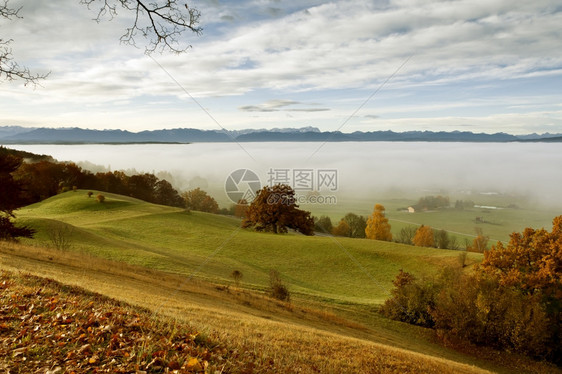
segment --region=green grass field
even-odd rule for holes
[[[309,210],[316,216],[326,215],[330,217],[335,225],[347,213],[351,212],[367,217],[371,214],[375,204],[379,203],[385,206],[386,214],[392,227],[392,235],[397,235],[402,227],[410,225],[417,226],[424,224],[436,229],[442,229],[448,231],[450,235],[456,236],[459,244],[464,248],[465,238],[471,242],[476,235],[476,228],[480,228],[485,236],[490,237],[490,245],[499,241],[508,242],[510,233],[523,231],[527,227],[551,229],[553,218],[561,214],[558,209],[539,206],[520,197],[478,195],[470,197],[477,205],[497,207],[501,209],[469,208],[462,210],[456,210],[452,208],[426,212],[420,211],[413,213],[404,212],[402,209],[415,204],[417,199],[395,198],[382,195],[369,198],[340,198],[337,205],[302,205],[303,209]],[[482,222],[476,222],[476,217],[481,217]],[[513,204],[519,208],[508,208]],[[459,201],[468,197],[458,197]],[[451,198],[453,205],[456,198]]]
[[[62,194],[17,211],[18,220],[37,229],[37,236],[27,244],[50,245],[49,232],[55,222],[60,221],[72,228],[70,236],[71,250],[88,253],[101,257],[195,277],[229,282],[232,271],[236,269],[243,273],[243,283],[250,288],[267,288],[269,270],[277,269],[292,292],[320,297],[343,303],[348,302],[371,304],[379,303],[388,297],[391,282],[400,269],[419,274],[432,274],[444,265],[457,265],[459,252],[455,251],[424,249],[392,243],[361,239],[321,237],[307,237],[294,234],[280,235],[261,233],[240,229],[240,221],[234,218],[197,212],[187,212],[180,209],[155,205],[118,195],[106,194],[106,203],[99,203],[93,198],[87,198],[85,190]],[[481,255],[469,253],[469,261],[478,261]]]
[[[430,330],[386,319],[375,312],[376,306],[388,297],[391,283],[400,268],[421,275],[432,275],[445,265],[459,266],[458,251],[432,249],[361,239],[310,237],[294,234],[276,235],[240,229],[240,221],[234,218],[154,205],[136,199],[105,193],[105,204],[87,197],[85,190],[65,193],[17,211],[18,222],[30,225],[38,230],[36,237],[18,244],[0,242],[0,268],[10,271],[27,272],[85,288],[154,312],[158,316],[188,323],[235,352],[241,364],[267,372],[339,373],[343,372],[464,373],[500,372],[560,373],[556,367],[506,352],[462,345],[454,349],[440,344]],[[292,294],[291,304],[270,299],[264,294],[270,268],[279,271]],[[52,227],[71,227],[69,251],[55,250],[48,236]],[[244,274],[241,287],[233,287],[230,275],[235,268]],[[481,261],[481,254],[469,253],[468,264]]]

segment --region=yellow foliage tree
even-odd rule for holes
[[[385,210],[384,206],[380,204],[376,204],[373,211],[372,215],[368,218],[366,227],[365,232],[367,238],[371,239],[387,241],[392,241],[391,226],[388,222],[388,218],[385,217]]]
[[[435,243],[434,240],[434,234],[432,228],[428,226],[421,225],[417,230],[415,235],[412,241],[415,246],[428,247],[433,247]]]

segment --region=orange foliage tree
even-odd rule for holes
[[[468,245],[466,249],[466,250],[470,252],[475,252],[482,253],[487,249],[489,238],[486,236],[484,236],[482,229],[478,228],[476,230],[477,235],[473,240],[472,246]]]
[[[309,212],[298,209],[295,198],[295,192],[290,186],[282,184],[278,184],[273,186],[266,186],[257,192],[257,195],[248,208],[246,212],[246,216],[242,223],[242,227],[246,228],[251,227],[258,231],[265,231],[277,233],[286,233],[289,228],[297,230],[306,235],[314,235],[314,221]]]
[[[391,227],[385,215],[385,210],[384,206],[380,204],[376,204],[373,211],[372,215],[368,218],[367,223],[365,230],[366,237],[370,239],[388,241],[392,241]]]
[[[335,236],[351,237],[351,228],[347,222],[343,219],[341,219],[337,226],[333,227],[332,230],[332,234]]]
[[[484,259],[475,272],[468,274],[454,268],[445,268],[437,277],[417,280],[401,271],[394,283],[395,287],[390,298],[380,311],[392,318],[436,328],[442,338],[454,337],[502,349],[507,349],[562,364],[562,216],[554,218],[552,232],[527,228],[521,233],[513,233],[509,242],[505,247],[500,241],[489,250],[484,251]]]
[[[217,203],[215,199],[210,196],[204,191],[198,188],[192,190],[184,192],[182,196],[185,201],[185,205],[187,209],[192,210],[200,211],[204,212],[217,213],[219,208]]]
[[[432,247],[435,245],[434,238],[434,234],[432,228],[428,226],[421,225],[417,230],[412,241],[415,246],[428,247]]]
[[[499,279],[501,285],[520,289],[529,294],[540,293],[546,297],[562,300],[562,215],[553,219],[553,227],[551,233],[543,229],[536,230],[528,227],[521,233],[511,233],[509,243],[505,247],[500,241],[488,251],[484,251],[484,259],[481,265],[483,271]]]

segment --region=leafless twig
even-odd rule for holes
[[[175,53],[185,52],[191,45],[183,45],[180,40],[183,33],[188,30],[198,35],[202,33],[202,28],[198,26],[200,15],[199,10],[190,7],[186,4],[182,4],[176,0],[154,0],[149,2],[142,0],[80,0],[91,9],[97,2],[102,4],[95,19],[99,23],[105,16],[112,20],[118,13],[118,6],[134,13],[134,20],[132,26],[128,27],[120,39],[122,43],[137,46],[136,40],[139,36],[148,40],[148,44],[145,48],[145,52],[149,54],[157,50],[161,52],[168,50]]]

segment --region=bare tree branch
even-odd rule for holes
[[[149,54],[157,50],[162,52],[167,50],[176,53],[183,53],[192,46],[182,42],[181,37],[185,31],[190,31],[198,35],[202,33],[202,28],[198,26],[200,13],[197,9],[191,8],[186,4],[182,4],[176,0],[155,0],[148,2],[144,0],[80,0],[90,8],[95,4],[102,3],[95,20],[99,23],[105,16],[112,20],[118,13],[117,6],[134,13],[133,24],[125,32],[120,39],[122,43],[136,46],[138,36],[148,41],[144,51]]]
[[[21,9],[21,7],[17,9],[11,9],[8,5],[8,0],[4,0],[2,5],[1,3],[0,6],[0,16],[9,19],[13,18],[12,17],[21,18],[23,18],[18,15],[18,13]]]
[[[101,5],[95,19],[98,22],[107,17],[111,20],[118,15],[118,7],[134,14],[133,24],[128,27],[120,39],[122,43],[136,46],[139,36],[149,41],[145,48],[145,52],[149,54],[157,50],[163,52],[167,50],[176,53],[183,53],[192,46],[182,40],[182,34],[186,31],[190,31],[199,36],[202,32],[202,28],[198,26],[200,15],[199,11],[178,0],[79,0],[89,8],[97,4]],[[0,81],[23,80],[25,85],[31,84],[35,86],[41,80],[45,78],[50,74],[33,74],[27,67],[21,66],[13,59],[12,51],[10,47],[11,39],[0,39]],[[23,18],[18,14],[22,8],[12,8],[8,5],[9,0],[0,0],[0,18],[11,20],[15,18]]]
[[[13,60],[12,51],[9,45],[13,40],[9,40],[5,41],[0,38],[0,82],[5,80],[10,81],[17,79],[20,79],[24,81],[24,85],[32,84],[34,86],[38,85],[39,80],[46,78],[49,74],[32,74],[28,68],[20,65],[15,61]]]
[[[5,40],[0,38],[0,82],[5,80],[10,81],[17,79],[23,80],[25,85],[31,84],[35,86],[37,85],[39,80],[44,79],[48,74],[40,75],[42,74],[32,74],[27,67],[20,66],[17,62],[13,60],[12,50],[9,46],[12,41],[11,39]],[[4,0],[4,2],[0,4],[0,16],[9,20],[13,18],[23,18],[18,14],[22,7],[16,9],[10,8],[8,4],[8,0]]]

